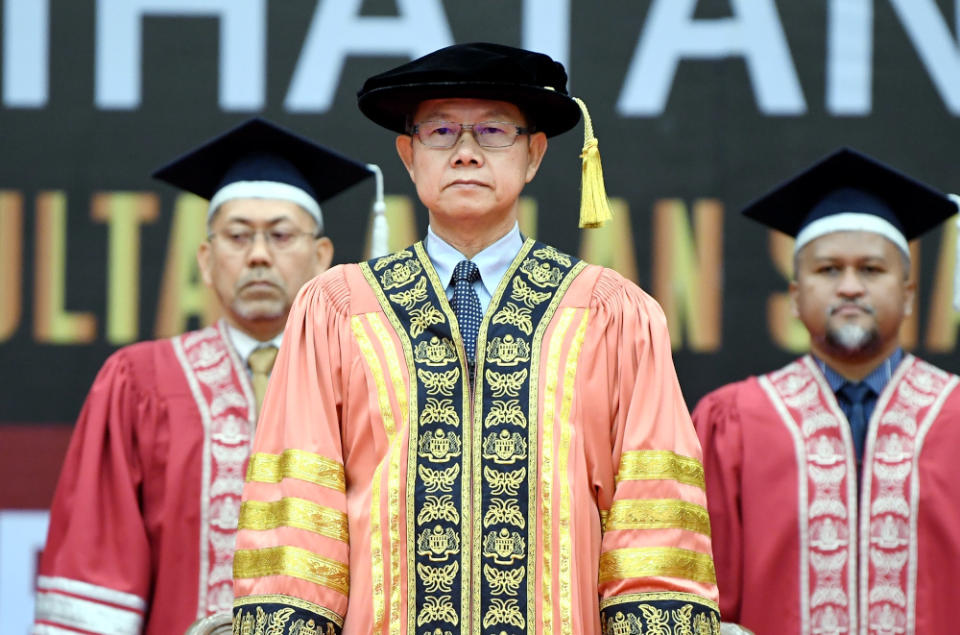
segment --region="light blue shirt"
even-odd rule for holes
[[[517,254],[524,245],[517,222],[512,229],[505,235],[470,259],[477,265],[480,273],[480,280],[474,282],[474,288],[477,293],[482,310],[485,315],[493,295]],[[463,254],[435,234],[429,227],[425,243],[426,251],[441,281],[445,286],[448,300],[452,298],[454,290],[452,279],[454,269],[460,261],[467,259]]]

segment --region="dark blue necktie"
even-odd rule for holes
[[[451,301],[451,306],[456,316],[468,359],[472,363],[475,359],[477,337],[482,315],[481,305],[474,287],[474,282],[480,279],[480,273],[476,264],[469,260],[463,260],[457,264],[454,270],[452,279],[454,286],[454,292]]]
[[[843,402],[845,414],[847,414],[858,463],[862,460],[865,437],[868,425],[866,407],[866,402],[874,393],[873,389],[864,382],[855,383],[847,382],[840,387],[838,392]]]

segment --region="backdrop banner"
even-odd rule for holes
[[[551,0],[481,3],[429,0],[8,0],[0,2],[0,374],[0,428],[73,422],[99,366],[118,347],[142,339],[168,336],[213,320],[212,305],[198,276],[194,252],[205,235],[205,203],[149,179],[154,167],[256,113],[345,153],[383,166],[393,248],[423,236],[427,217],[394,150],[393,135],[367,121],[356,108],[355,93],[367,76],[454,42],[493,41],[544,51],[566,64],[572,93],[585,99],[593,116],[615,218],[604,230],[578,230],[581,128],[551,140],[544,166],[522,199],[521,230],[593,262],[614,267],[656,297],[667,313],[681,385],[689,404],[725,382],[778,367],[807,347],[806,333],[792,316],[786,292],[791,266],[791,243],[738,216],[739,208],[780,181],[842,145],[853,146],[945,191],[960,190],[957,143],[960,138],[960,0],[826,0],[817,4],[768,0],[641,0],[627,3]],[[920,289],[914,313],[902,332],[906,347],[949,370],[958,370],[957,317],[950,305],[957,230],[952,222],[912,247]],[[325,204],[324,213],[339,263],[365,258],[373,180]],[[47,490],[38,493],[37,507],[46,506]]]

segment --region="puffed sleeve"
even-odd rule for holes
[[[243,495],[234,561],[235,621],[244,633],[265,625],[270,633],[284,634],[313,622],[318,632],[341,632],[349,590],[349,543],[340,416],[343,402],[342,349],[349,334],[349,292],[339,267],[303,287],[292,307],[259,419]]]
[[[88,395],[74,431],[52,504],[49,531],[40,566],[35,616],[38,632],[106,632],[125,634],[140,634],[151,586],[151,560],[149,542],[140,503],[143,469],[139,451],[139,432],[157,428],[165,410],[155,397],[139,388],[126,351],[122,350],[113,355],[100,370]]]
[[[658,304],[635,286],[610,271],[599,277],[594,294],[594,317],[586,345],[593,347],[593,367],[587,375],[590,394],[609,394],[609,398],[594,400],[593,415],[608,423],[612,482],[600,488],[597,495],[603,526],[599,570],[600,611],[604,632],[719,632],[716,583],[700,447],[676,377],[665,318]]]
[[[740,499],[740,487],[742,450],[740,417],[736,401],[739,384],[732,384],[710,393],[699,402],[693,413],[693,421],[703,448],[707,493],[714,541],[718,548],[714,551],[720,597],[720,607],[725,619],[734,622],[739,621],[741,604],[743,540]]]

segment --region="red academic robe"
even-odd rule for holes
[[[121,349],[107,360],[94,382],[76,426],[54,498],[49,533],[40,568],[35,633],[93,632],[179,634],[198,618],[232,607],[232,556],[243,481],[253,429],[254,399],[247,376],[227,338],[223,323],[171,339],[140,343]]]
[[[960,444],[960,391],[955,390],[958,378],[907,354],[879,399],[868,427],[860,491],[849,427],[824,377],[809,356],[767,375],[727,385],[704,397],[692,416],[702,443],[721,610],[724,620],[739,623],[759,634],[936,634],[957,632],[955,564],[960,560],[960,480],[956,476],[957,450]]]

